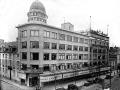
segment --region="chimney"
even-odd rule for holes
[[[61,28],[65,30],[72,31],[74,30],[74,25],[70,24],[72,23],[67,22],[62,24],[61,23]]]

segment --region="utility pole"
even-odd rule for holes
[[[56,78],[56,73],[54,72],[55,84],[55,90],[57,89],[56,84],[56,80],[57,76]]]
[[[91,30],[91,15],[90,17],[90,32]]]

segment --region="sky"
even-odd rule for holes
[[[110,46],[116,46],[120,47],[120,6],[120,0],[40,0],[38,1],[42,2],[45,7],[47,15],[48,15],[48,22],[46,22],[50,25],[58,27],[61,27],[61,23],[65,22],[69,22],[73,24],[74,26],[74,30],[77,31],[81,31],[88,30],[88,29],[90,26],[90,15],[91,17],[91,26],[93,30],[100,30],[107,34],[107,27],[108,29],[108,34],[110,38]],[[16,27],[17,25],[26,23],[28,18],[27,19],[27,14],[31,5],[35,0],[0,0],[0,39],[4,39],[6,42],[9,41],[15,41],[18,34],[17,31]],[[110,25],[109,26],[109,27],[106,26]]]

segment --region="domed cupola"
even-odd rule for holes
[[[34,22],[43,23],[47,23],[47,18],[49,17],[47,17],[45,8],[43,4],[38,0],[35,1],[31,4],[30,9],[28,13],[28,22]]]

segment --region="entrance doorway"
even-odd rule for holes
[[[32,77],[30,78],[29,79],[29,85],[31,86],[35,86],[39,84],[38,81],[39,81],[38,77]]]

